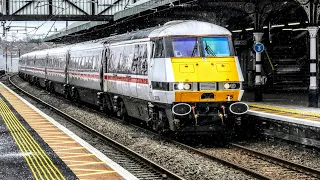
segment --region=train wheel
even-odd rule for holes
[[[79,102],[79,94],[78,90],[74,87],[72,87],[70,94],[70,95],[72,99],[73,100],[77,102],[78,100]]]
[[[152,125],[153,130],[154,130],[160,134],[166,134],[169,130],[169,125],[168,120],[164,112],[160,110],[158,113],[158,117],[153,120]]]
[[[45,84],[45,90],[49,92],[49,81],[46,81]]]
[[[40,82],[39,78],[36,78],[35,85],[39,87],[40,87]]]
[[[112,109],[112,104],[108,95],[105,96],[103,102],[104,100],[104,105],[103,109],[104,109],[107,115],[113,115],[114,111]]]
[[[55,93],[55,91],[53,83],[51,81],[49,88],[51,93]]]
[[[117,116],[123,120],[126,120],[124,121],[128,120],[128,116],[126,108],[124,102],[121,100],[119,103],[119,107],[117,112]]]

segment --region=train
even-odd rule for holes
[[[44,88],[50,92],[60,94],[69,99],[94,105],[108,113],[124,119],[128,117],[146,122],[152,129],[160,133],[214,133],[229,132],[241,124],[243,115],[248,111],[248,105],[241,101],[244,92],[242,82],[244,81],[240,65],[233,46],[231,32],[225,28],[211,23],[193,20],[171,21],[159,26],[94,40],[55,48],[36,51],[25,54],[20,57],[18,68],[20,77],[34,85]]]

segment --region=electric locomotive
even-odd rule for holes
[[[217,133],[229,131],[237,124],[241,124],[241,115],[247,112],[248,106],[240,101],[243,94],[242,85],[243,77],[238,59],[234,52],[230,31],[220,26],[205,22],[191,20],[189,21],[172,21],[161,26],[137,31],[56,49],[34,52],[21,56],[19,63],[19,74],[35,84],[43,79],[43,87],[57,90],[67,98],[75,99],[96,105],[107,112],[111,112],[119,117],[132,117],[145,121],[156,131],[165,132],[171,131],[175,132],[204,133],[212,132]],[[43,59],[44,77],[26,71],[26,60],[36,60],[38,55]],[[57,61],[62,74],[59,81],[49,78],[49,60]],[[43,54],[47,54],[45,59]]]

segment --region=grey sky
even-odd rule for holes
[[[28,33],[29,36],[34,36],[34,38],[38,37],[38,35],[46,35],[50,29],[53,24],[51,31],[55,31],[55,28],[59,31],[67,26],[65,21],[46,21],[48,22],[42,21],[9,21],[5,23],[8,27],[10,23],[10,31],[9,31],[7,36],[7,40],[11,41],[25,38]],[[69,21],[68,24],[69,26],[76,21]],[[3,28],[0,28],[0,32],[2,36],[3,33]],[[54,33],[55,32],[50,32],[49,35]]]

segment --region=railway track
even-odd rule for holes
[[[176,145],[184,148],[194,153],[198,154],[214,161],[216,161],[226,165],[227,166],[237,169],[259,179],[320,179],[320,171],[279,158],[250,149],[237,144],[231,143],[227,147],[223,148],[195,148],[164,137],[159,137],[165,140]],[[148,131],[155,136],[159,136],[159,135],[151,131]],[[167,174],[165,170],[162,170],[163,174]],[[134,125],[137,128],[141,128],[141,127]],[[112,117],[114,119],[118,119],[113,117]],[[143,129],[145,131],[149,130]]]
[[[106,136],[86,125],[81,122],[58,109],[27,92],[22,89],[11,81],[11,77],[9,77],[9,81],[11,85],[25,95],[48,108],[56,113],[83,130],[91,134],[96,137],[99,137],[101,141],[105,142],[111,146],[110,148],[104,149],[104,154],[106,155],[128,171],[134,175],[138,178],[147,180],[148,179],[152,180],[157,179],[177,179],[182,180],[183,178],[168,170],[155,163],[150,160],[145,158],[123,145]]]
[[[268,154],[262,153],[252,149],[233,143],[229,143],[228,147],[218,148],[194,148],[184,144],[174,141],[170,142],[188,149],[193,152],[213,160],[242,171],[250,175],[259,179],[269,179],[267,180],[276,179],[286,179],[290,180],[295,179],[320,179],[320,171],[316,169],[311,168],[282,159]]]

